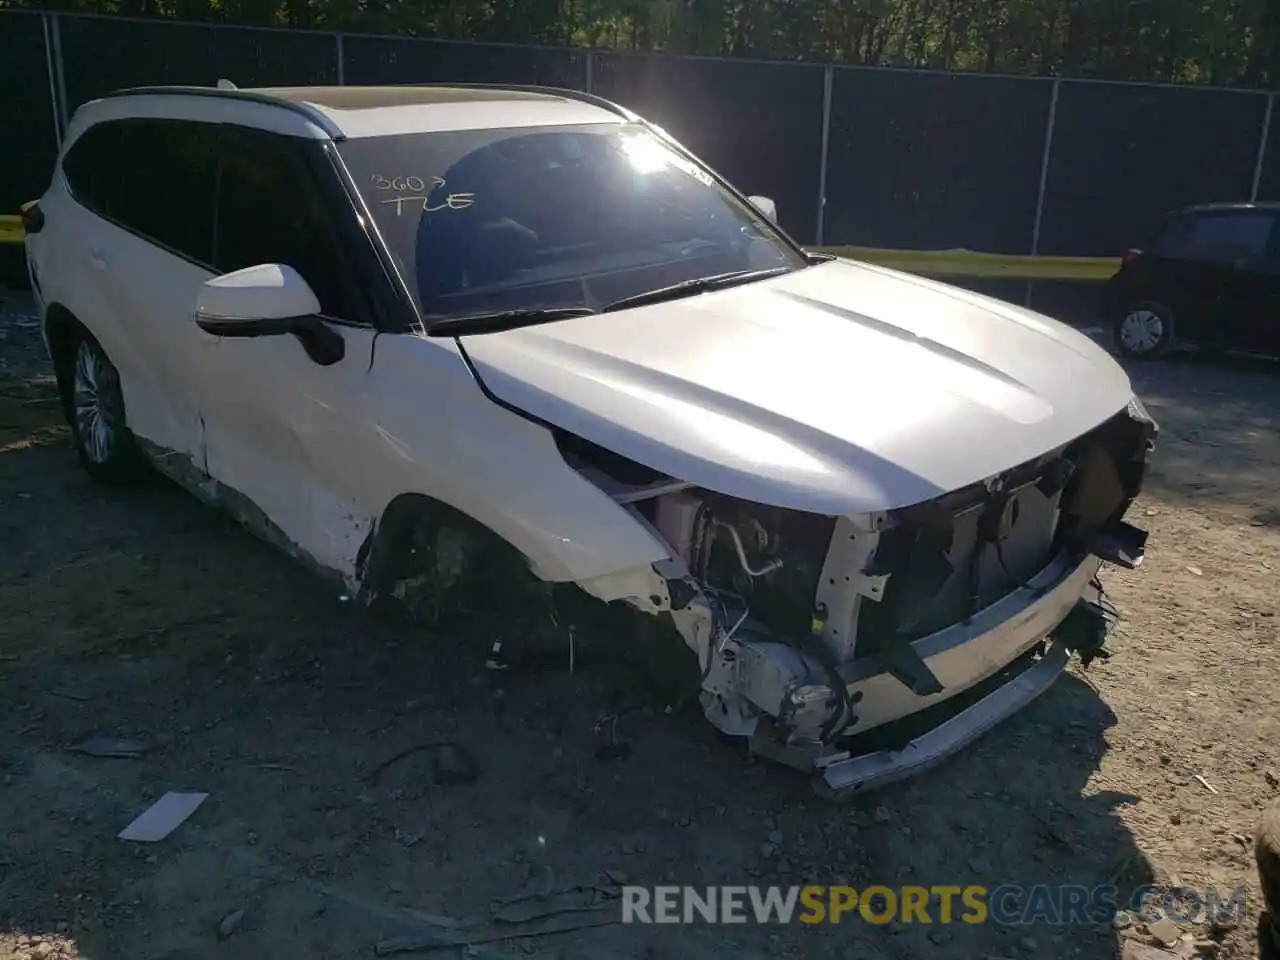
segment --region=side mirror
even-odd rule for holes
[[[290,324],[284,322],[320,313],[320,303],[307,282],[290,266],[279,264],[260,264],[216,277],[202,284],[196,307],[197,324],[205,331],[218,336],[245,337],[271,335],[291,332]]]
[[[38,200],[32,200],[20,205],[20,223],[26,235],[34,235],[41,231],[45,223],[45,217]]]
[[[196,322],[201,329],[214,336],[230,338],[251,338],[292,334],[298,338],[312,359],[322,365],[329,365],[341,359],[345,352],[345,340],[318,318],[321,308],[318,298],[305,279],[291,267],[283,264],[259,264],[216,277],[202,284],[196,302]]]
[[[749,202],[772,222],[777,223],[777,218],[776,205],[772,199],[762,196],[755,195],[747,197]]]

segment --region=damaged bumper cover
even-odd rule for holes
[[[1017,676],[980,700],[896,750],[881,750],[854,756],[847,753],[820,763],[822,771],[814,780],[815,791],[826,797],[835,797],[867,791],[919,773],[956,753],[1029,704],[1052,686],[1068,663],[1069,652],[1059,644],[1052,644],[1043,655]]]
[[[1034,647],[1067,618],[1093,580],[1101,563],[1095,556],[1075,563],[1060,558],[1027,584],[975,615],[968,623],[958,623],[910,643],[911,651],[938,682],[937,692],[919,696],[876,655],[839,668],[856,713],[856,722],[846,729],[861,734],[936,705],[991,677]],[[742,690],[754,700],[771,698],[775,692],[754,689],[749,684],[760,675],[752,655],[767,656],[776,652],[748,642],[738,660],[744,667],[738,678]],[[821,666],[814,661],[806,664],[812,679],[825,679]],[[811,700],[802,690],[795,688],[792,695]]]
[[[916,773],[952,755],[1051,687],[1073,653],[1085,664],[1108,655],[1103,645],[1117,614],[1104,597],[1097,574],[1104,563],[1132,569],[1143,560],[1147,534],[1122,519],[1140,487],[1157,428],[1137,403],[1095,433],[1052,457],[1013,469],[978,490],[960,491],[905,513],[836,520],[816,580],[811,632],[779,630],[728,606],[703,577],[685,579],[686,597],[673,590],[671,612],[703,664],[702,704],[708,719],[725,733],[747,737],[755,753],[815,775],[815,788],[827,797],[861,792]],[[742,555],[740,537],[731,536],[740,569],[757,582],[767,576],[757,561]]]
[[[834,741],[788,738],[774,722],[760,724],[750,742],[754,753],[814,774],[814,790],[827,798],[863,792],[915,775],[955,754],[1036,699],[1053,685],[1074,652],[1086,664],[1096,656],[1106,656],[1103,644],[1116,616],[1096,579],[1102,560],[1091,554],[1082,559],[1060,558],[1027,584],[974,616],[970,622],[957,624],[912,642],[912,652],[938,684],[936,692],[919,696],[877,657],[841,667],[847,699],[857,713],[851,735]],[[735,678],[740,692],[755,702],[777,701],[778,690],[760,689],[762,677],[784,680],[780,672],[770,672],[766,665],[779,662],[779,643],[744,639],[734,660],[742,666]],[[779,711],[793,722],[803,709],[821,710],[832,702],[825,669],[817,660],[789,649],[789,676],[806,675],[809,683],[793,684],[784,696],[792,709]],[[894,737],[892,727],[940,710],[948,712],[917,736]],[[859,743],[888,731],[893,745],[870,749]],[[949,711],[947,707],[975,689],[982,697]]]
[[[958,625],[915,642],[916,652],[947,689],[929,698],[915,697],[886,671],[850,683],[849,690],[861,694],[860,703],[875,709],[874,722],[885,723],[929,709],[933,704],[971,689],[1026,657],[1021,669],[994,689],[924,733],[895,748],[861,753],[852,750],[816,759],[815,789],[826,797],[869,790],[915,774],[951,756],[1027,705],[1054,684],[1073,653],[1097,652],[1113,619],[1097,584],[1098,558],[1090,557],[1073,567],[1058,562],[1027,586],[980,614],[969,627]]]

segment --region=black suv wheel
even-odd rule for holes
[[[1115,337],[1117,346],[1121,354],[1127,357],[1148,359],[1161,356],[1167,352],[1172,344],[1174,332],[1173,314],[1165,305],[1153,302],[1143,301],[1128,306],[1121,311],[1115,320]]]

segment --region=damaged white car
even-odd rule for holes
[[[890,270],[805,252],[777,228],[769,200],[743,197],[658,129],[612,103],[570,91],[452,86],[238,90],[224,82],[216,88],[140,88],[91,102],[75,113],[49,190],[24,210],[30,273],[80,458],[95,477],[123,482],[148,462],[371,602],[401,594],[444,566],[452,527],[470,523],[514,550],[536,577],[634,608],[675,628],[698,660],[706,718],[762,754],[812,773],[821,791],[846,794],[901,777],[953,752],[1049,687],[1071,654],[1098,656],[1113,615],[1096,578],[1102,562],[1136,566],[1147,538],[1122,518],[1141,485],[1157,431],[1120,367],[1086,336],[1006,303]]]

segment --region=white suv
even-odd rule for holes
[[[500,543],[536,576],[660,618],[696,653],[702,705],[710,721],[763,754],[812,772],[821,790],[849,792],[899,777],[952,752],[1049,686],[1072,651],[1097,656],[1112,616],[1095,577],[1102,561],[1136,565],[1146,537],[1122,520],[1142,482],[1156,431],[1121,368],[1088,338],[1049,319],[957,288],[801,249],[774,225],[771,202],[742,196],[661,131],[612,103],[571,91],[463,86],[238,90],[225,82],[216,88],[134,88],[79,108],[48,191],[24,211],[31,277],[80,458],[94,477],[119,483],[149,463],[369,601],[442,591]]]

